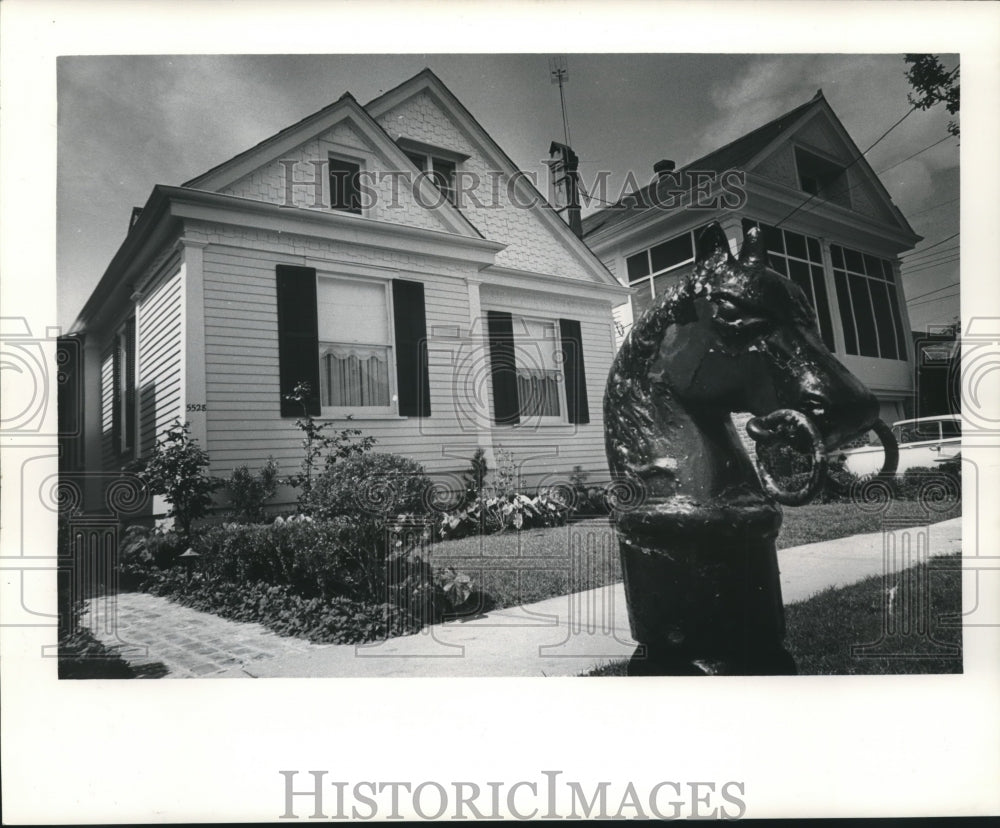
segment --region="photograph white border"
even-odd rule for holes
[[[343,679],[152,682],[56,680],[56,660],[39,658],[41,646],[54,643],[54,630],[0,627],[2,642],[3,815],[8,822],[49,823],[277,820],[284,807],[282,769],[327,769],[329,779],[436,781],[536,780],[554,768],[588,788],[602,780],[647,790],[661,781],[743,782],[747,817],[971,815],[999,813],[1000,627],[965,630],[965,674],[941,676],[676,679]],[[962,65],[962,318],[1000,316],[996,249],[1000,84],[997,4],[916,2],[631,3],[503,2],[486,3],[140,2],[9,0],[0,5],[2,95],[0,287],[3,315],[24,315],[35,333],[56,325],[56,56],[74,54],[327,53],[343,31],[352,51],[368,53],[662,51],[753,52],[960,53]],[[979,504],[996,503],[997,447],[968,450],[980,470]],[[965,512],[965,537],[978,537],[981,549],[997,548],[996,508],[978,516],[970,503]],[[5,465],[0,502],[5,527],[25,496]],[[31,536],[38,549],[55,549],[55,516],[38,508],[47,518]],[[9,533],[0,539],[4,557],[18,554]],[[997,594],[979,594],[996,619]],[[18,447],[4,437],[2,451],[12,460]],[[16,575],[4,569],[5,590]],[[975,600],[966,587],[965,610]]]

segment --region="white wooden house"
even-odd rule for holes
[[[670,160],[654,164],[654,182],[612,206],[584,217],[584,239],[622,284],[635,289],[627,302],[615,309],[619,339],[638,315],[692,267],[695,232],[712,220],[721,222],[735,254],[749,225],[762,225],[772,267],[798,283],[815,305],[822,337],[841,362],[870,387],[880,400],[883,419],[889,422],[903,418],[914,388],[913,349],[898,256],[920,241],[820,91],[812,99],[730,143],[676,170]]]
[[[186,421],[211,458],[211,473],[225,478],[238,465],[256,468],[272,455],[286,474],[295,471],[301,458],[300,408],[284,398],[302,380],[313,388],[308,410],[318,418],[352,423],[378,440],[376,450],[409,455],[436,476],[465,470],[476,448],[510,450],[531,486],[580,466],[596,481],[607,479],[601,411],[605,380],[615,348],[612,311],[628,294],[440,80],[428,69],[363,106],[350,94],[181,186],[156,185],[70,332],[82,350],[83,438],[71,453],[77,469],[115,471],[144,454],[173,420]],[[86,499],[94,507],[102,496],[96,485]]]

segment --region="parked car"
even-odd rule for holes
[[[933,467],[938,463],[958,457],[961,449],[961,418],[955,414],[898,421],[892,425],[892,431],[899,445],[899,461],[897,473],[901,474],[910,468],[923,467]],[[871,433],[871,445],[845,450],[840,454],[848,471],[860,476],[877,473],[883,464],[883,450],[877,437]]]

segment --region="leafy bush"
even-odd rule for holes
[[[200,573],[189,577],[175,568],[162,574],[149,590],[195,609],[214,613],[231,620],[260,623],[279,634],[306,638],[315,643],[355,643],[375,640],[418,631],[421,625],[420,619],[400,611],[389,603],[369,604],[342,597],[321,598],[300,596],[288,584],[248,583],[235,590],[229,582]]]
[[[321,519],[344,516],[375,516],[386,520],[401,514],[426,514],[429,510],[428,502],[431,489],[431,483],[422,466],[410,459],[395,454],[368,453],[344,459],[328,467],[315,479],[311,488],[300,500],[300,507],[305,514]]]
[[[250,523],[259,523],[265,520],[265,504],[275,494],[279,480],[278,475],[278,463],[270,456],[262,468],[255,476],[245,465],[237,467],[233,472],[227,485],[230,496],[234,518],[239,522]]]
[[[565,500],[543,491],[534,497],[516,493],[504,495],[485,496],[466,506],[443,515],[440,526],[440,534],[443,539],[455,539],[477,534],[492,534],[498,532],[562,525],[566,522],[569,512]]]
[[[207,454],[190,435],[189,424],[175,421],[157,441],[151,453],[138,464],[138,473],[153,495],[163,495],[171,506],[168,517],[175,517],[181,536],[190,537],[193,522],[206,514],[212,502],[212,494],[224,484],[205,473],[210,461]]]
[[[119,546],[119,567],[120,585],[125,589],[143,589],[160,571],[173,566],[186,547],[179,533],[170,530],[154,529],[136,525],[127,528]]]

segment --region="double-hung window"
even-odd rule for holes
[[[317,285],[317,313],[319,344],[320,403],[326,414],[346,410],[359,414],[388,413],[392,411],[391,357],[392,343],[388,284],[383,282],[320,276]]]
[[[907,360],[907,347],[899,307],[899,298],[891,261],[833,244],[831,250],[834,276],[847,353],[856,355],[888,359]]]
[[[561,370],[559,364],[559,334],[557,325],[555,321],[518,317],[513,318],[514,331],[522,331],[515,351],[517,383],[521,417],[542,422],[562,422],[564,407],[562,399],[563,394]]]

